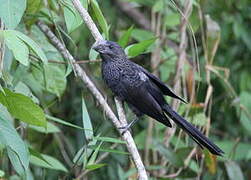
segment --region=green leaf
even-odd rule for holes
[[[168,60],[164,60],[166,61],[160,65],[160,77],[163,82],[167,81],[169,78],[171,74],[171,73],[175,73],[176,62],[177,58],[175,51],[171,48],[169,48],[165,51],[163,51],[163,55],[162,53],[163,59],[167,59]]]
[[[147,40],[148,39],[153,38],[155,37],[153,32],[141,29],[134,29],[132,32],[131,36],[136,40],[140,42],[141,41]]]
[[[109,39],[109,30],[108,25],[105,19],[99,6],[96,0],[90,0],[90,4],[91,8],[92,9],[97,20],[102,30],[105,35],[106,39]]]
[[[243,127],[249,134],[250,136],[251,134],[251,93],[244,91],[243,92],[242,91],[240,95],[241,109],[241,114],[240,121]]]
[[[15,151],[14,151],[9,147],[7,145],[6,149],[7,149],[8,158],[9,158],[11,163],[15,170],[20,176],[25,177],[28,171],[27,170],[29,169],[25,169],[23,166],[22,162],[19,160],[20,158]]]
[[[153,38],[151,39],[145,40],[135,44],[129,46],[124,50],[129,53],[127,53],[129,57],[134,57],[139,55],[145,52],[147,49],[148,48],[154,43],[157,38]]]
[[[65,121],[58,118],[53,117],[49,115],[45,115],[47,119],[61,124],[71,127],[76,128],[82,130],[83,130],[85,129],[81,127],[71,123]]]
[[[99,53],[95,51],[95,50],[91,48],[89,54],[89,60],[96,60],[99,54]]]
[[[1,170],[0,171],[0,176],[1,178],[5,176],[5,172]]]
[[[195,125],[202,126],[206,125],[207,121],[207,118],[205,114],[203,113],[199,113],[195,114],[195,116],[193,118],[192,124],[193,123]]]
[[[0,144],[5,144],[3,145],[7,148],[7,152],[12,164],[15,169],[20,175],[24,175],[28,169],[29,163],[29,155],[28,150],[24,142],[19,135],[15,129],[6,115],[4,115],[2,109],[0,112]],[[2,106],[1,109],[3,108]]]
[[[5,42],[9,49],[12,51],[15,58],[18,61],[22,64],[26,66],[30,65],[29,64],[29,50],[25,43],[20,39],[19,39],[13,31],[3,31],[3,35],[5,40]]]
[[[197,173],[199,173],[200,169],[200,168],[197,162],[193,160],[191,160],[188,166],[190,169]]]
[[[81,17],[78,12],[74,7],[71,0],[63,0],[65,1],[61,1],[64,7],[64,9],[63,7],[65,21],[68,32],[70,33],[72,32],[80,26],[83,22]]]
[[[38,12],[42,7],[43,3],[42,4],[42,0],[27,0],[27,6],[26,13],[30,14],[34,14]]]
[[[111,149],[104,148],[100,148],[99,151],[100,152],[106,152],[119,154],[126,155],[130,155],[130,153],[123,151]],[[96,146],[91,146],[87,148],[90,149],[95,150],[96,148]]]
[[[35,96],[33,94],[27,85],[20,81],[19,81],[17,85],[15,86],[14,91],[14,92],[23,94],[24,95],[30,97],[33,101],[34,102],[37,104],[39,104],[39,99]]]
[[[81,165],[83,162],[83,158],[84,160],[87,159],[86,156],[86,149],[87,151],[86,146],[85,144],[82,148],[80,148],[76,154],[73,159],[74,164]]]
[[[216,156],[212,154],[207,150],[205,150],[207,149],[203,150],[203,152],[205,156],[205,164],[208,170],[211,174],[215,174],[217,169],[217,161]]]
[[[238,18],[235,18],[233,24],[233,30],[236,37],[237,38],[241,38],[244,43],[249,48],[247,49],[251,50],[251,40],[249,34],[249,28],[243,21],[242,23],[242,19]],[[236,17],[238,17],[237,15]]]
[[[27,72],[26,71],[27,74],[25,78],[25,83],[29,85],[33,91],[37,92],[36,91],[40,92],[43,90],[47,91],[58,96],[59,97],[64,93],[66,86],[67,81],[66,79],[65,72],[65,68],[63,68],[58,64],[51,63],[47,64],[43,64],[33,63],[35,65],[31,67],[31,73]]]
[[[162,11],[165,6],[164,5],[164,1],[163,0],[159,0],[157,1],[156,1],[153,7],[153,11],[155,12],[159,12]]]
[[[199,11],[197,9],[193,9],[193,11],[192,11],[190,16],[189,16],[188,20],[190,23],[192,27],[191,27],[193,30],[195,34],[198,30],[199,30],[201,21],[200,20]]]
[[[114,143],[118,143],[125,144],[126,142],[125,141],[114,138],[108,137],[94,137],[93,139],[100,141],[109,142]]]
[[[94,151],[90,149],[92,148],[90,148],[88,149],[87,147],[91,147],[95,145],[97,142],[98,141],[94,139],[90,141],[90,143],[89,141],[87,145],[85,145],[81,148],[80,148],[76,154],[73,159],[73,162],[78,164],[78,165],[82,163],[84,164],[84,167],[87,163],[87,160],[92,153]],[[94,149],[96,149],[95,147]]]
[[[225,165],[229,179],[230,180],[244,180],[244,177],[240,167],[239,166],[236,162],[232,161],[229,161],[225,163]]]
[[[94,164],[99,152],[99,150],[103,142],[101,142],[96,148],[91,157],[87,164],[87,166],[90,165]]]
[[[29,148],[30,155],[34,156],[43,161],[49,165],[52,165],[48,162],[47,161],[41,154],[42,153],[40,153],[35,150],[31,148]]]
[[[37,44],[37,43],[30,38],[24,34],[18,31],[12,31],[14,34],[27,44],[44,63],[47,63],[48,61],[46,56],[42,50]]]
[[[87,110],[87,108],[84,100],[84,96],[82,94],[82,116],[83,126],[85,129],[84,131],[86,139],[89,140],[93,139],[93,129],[92,124],[90,119],[89,114]]]
[[[177,156],[176,155],[176,154],[167,148],[162,145],[163,144],[159,144],[158,143],[157,148],[160,153],[161,154],[165,157],[166,157],[167,160],[175,166],[178,167],[182,167],[183,165],[183,161]]]
[[[30,163],[40,167],[51,169],[67,172],[68,172],[68,171],[62,163],[58,160],[53,157],[52,157],[48,155],[42,154],[40,155],[44,158],[43,159],[36,157],[38,156],[31,155]]]
[[[67,81],[65,75],[65,71],[58,66],[60,65],[54,64],[46,64],[48,65],[44,65],[45,81],[46,90],[52,93],[57,95],[59,97],[62,95],[66,88]]]
[[[28,97],[22,94],[18,93],[11,92],[10,90],[5,88],[5,90],[4,88],[5,94],[2,92],[0,92],[0,103],[4,105],[6,107],[13,117],[14,117],[29,124],[34,125],[45,127],[46,127],[46,122],[45,115],[42,109],[37,105]]]
[[[88,165],[87,164],[86,169],[93,170],[98,169],[107,165],[108,164],[90,164],[92,165]]]
[[[15,29],[19,23],[23,15],[26,8],[26,0],[14,0],[16,1],[10,0],[0,0],[0,5],[1,3],[0,10],[0,18],[4,23],[7,29]]]
[[[47,126],[46,128],[42,127],[34,126],[35,125],[31,125],[28,127],[34,130],[42,133],[47,133],[45,134],[50,133],[56,133],[60,132],[60,129],[56,126],[53,124],[49,122],[47,122]]]
[[[26,62],[25,65],[28,63],[24,60],[20,59],[21,57],[24,58],[27,56],[27,50],[25,46],[20,42],[20,40],[31,48],[39,57],[44,63],[46,63],[48,62],[47,58],[41,48],[30,38],[24,34],[18,31],[12,30],[4,30],[4,31],[0,31],[0,33],[2,32],[5,39],[6,38],[7,38],[7,45],[13,52],[16,58],[17,56],[18,58],[18,59],[21,63]],[[23,48],[20,50],[18,51],[19,50],[12,44],[17,44],[19,48]],[[20,53],[22,53],[22,55],[18,55],[17,52]],[[18,52],[21,51],[21,50],[25,51],[25,52]],[[19,40],[16,39],[18,38]],[[16,41],[18,42],[13,42]],[[15,54],[16,51],[16,56]],[[6,35],[7,37],[5,37]]]
[[[216,141],[215,144],[217,144],[225,153],[225,157],[230,157],[234,160],[242,160],[247,158],[247,155],[251,147],[250,143],[241,143],[236,144],[236,142],[232,141]],[[217,158],[222,161],[226,159],[227,158],[221,157]]]
[[[250,149],[246,155],[246,160],[250,160],[251,158],[251,151]]]
[[[123,48],[125,48],[128,43],[131,36],[131,34],[133,30],[133,26],[131,26],[128,30],[124,32],[118,41],[118,44]]]
[[[247,83],[247,82],[251,82],[251,73],[247,71],[245,71],[243,70],[240,75],[240,79],[239,84],[240,92],[244,91],[248,91],[251,92],[251,83]]]
[[[180,14],[178,13],[170,13],[166,15],[165,18],[165,25],[168,27],[172,27],[176,26],[180,24]]]
[[[217,50],[219,43],[220,39],[221,31],[219,24],[215,21],[211,19],[209,15],[207,15],[206,18],[206,26],[207,26],[206,30],[206,34],[207,40],[206,39],[207,47],[208,59],[210,63],[211,65],[212,63]]]

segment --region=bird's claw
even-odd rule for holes
[[[127,126],[124,126],[117,128],[122,130],[121,134],[124,135],[125,132],[129,130],[129,127]]]

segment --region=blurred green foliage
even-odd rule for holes
[[[210,139],[214,140],[225,152],[224,157],[215,157],[205,150],[195,149],[196,144],[179,130],[169,140],[167,128],[157,122],[150,130],[148,118],[144,118],[132,128],[133,136],[145,165],[151,179],[201,179],[205,180],[224,179],[239,180],[251,178],[251,146],[250,142],[251,128],[251,0],[227,1],[205,0],[191,0],[192,6],[186,33],[185,32],[187,49],[178,49],[182,42],[181,33],[185,21],[180,11],[185,12],[188,0],[173,1],[167,0],[98,0],[81,0],[82,4],[89,12],[105,38],[118,42],[132,60],[153,72],[172,87],[177,83],[176,75],[181,81],[180,95],[186,97],[191,103],[179,105],[178,112],[199,128],[209,133]],[[136,179],[137,173],[124,144],[113,126],[82,82],[74,76],[71,63],[66,61],[35,24],[39,20],[45,22],[64,43],[77,60],[91,60],[82,65],[97,87],[106,97],[108,102],[114,111],[113,95],[102,80],[100,72],[100,62],[90,61],[99,58],[97,53],[90,48],[94,41],[90,33],[70,0],[37,0],[7,1],[0,0],[0,4],[7,4],[0,7],[0,17],[6,28],[0,30],[0,164],[0,178],[13,180],[18,179],[107,179],[111,180]],[[181,50],[185,50],[186,58],[180,74],[177,70]],[[125,106],[128,121],[134,119],[132,112]],[[200,71],[195,71],[197,59]],[[167,102],[173,102],[167,97]],[[197,94],[193,97],[193,91]]]

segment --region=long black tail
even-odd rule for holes
[[[196,128],[173,110],[172,109],[167,103],[166,105],[164,105],[163,109],[168,116],[180,127],[191,136],[191,138],[203,148],[204,147],[208,149],[212,154],[219,155],[221,156],[224,152],[216,145],[212,142]]]

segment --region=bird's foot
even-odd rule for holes
[[[124,135],[124,133],[130,129],[130,126],[126,125],[127,126],[118,127],[120,128],[117,128],[122,130],[121,134]]]
[[[119,127],[119,129],[122,129],[122,133],[121,131],[122,135],[126,132],[126,131],[130,129],[130,127],[131,127],[140,119],[138,118],[135,119],[129,123],[129,124],[125,126]]]

